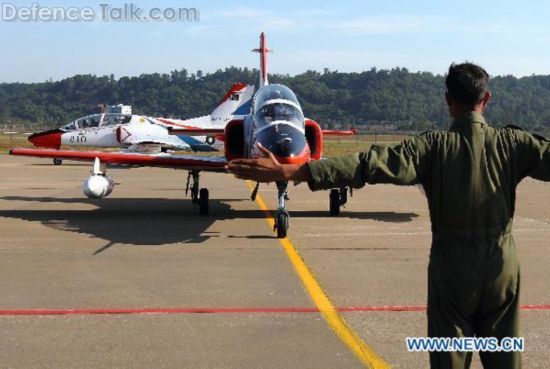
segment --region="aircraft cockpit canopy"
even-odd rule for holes
[[[128,114],[106,113],[108,114],[97,114],[84,117],[78,119],[66,125],[61,127],[62,130],[67,131],[73,131],[79,129],[94,128],[92,127],[107,126],[129,123],[132,119],[132,115]]]
[[[101,126],[107,126],[121,124],[125,124],[130,122],[132,118],[132,115],[125,114],[107,113],[104,117]]]
[[[254,99],[254,121],[259,128],[270,124],[276,121],[284,121],[290,123],[295,126],[302,129],[304,128],[304,117],[295,94],[287,86],[276,84],[266,86],[259,90]]]

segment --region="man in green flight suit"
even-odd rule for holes
[[[451,64],[446,79],[446,99],[453,122],[448,132],[428,132],[405,140],[396,146],[374,145],[366,152],[332,159],[313,161],[305,165],[281,165],[267,149],[260,148],[266,156],[256,159],[233,160],[226,168],[238,177],[263,182],[287,180],[307,181],[312,191],[347,186],[359,188],[366,184],[389,183],[400,185],[422,184],[427,197],[433,233],[428,275],[428,335],[434,337],[517,337],[519,326],[519,267],[511,231],[515,205],[515,190],[520,181],[527,176],[550,182],[550,143],[542,137],[532,135],[514,127],[499,129],[493,128],[487,124],[482,114],[491,97],[487,87],[489,76],[483,68],[470,63]],[[515,369],[521,367],[520,352],[479,352],[484,368],[495,369]],[[467,352],[430,352],[431,368],[469,368],[472,356]]]

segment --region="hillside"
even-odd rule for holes
[[[79,75],[56,82],[0,84],[0,123],[29,122],[36,124],[60,125],[80,116],[96,112],[98,103],[112,104],[121,103],[133,105],[136,113],[151,115],[171,116],[185,118],[209,113],[232,83],[239,81],[253,84],[257,84],[257,70],[231,67],[211,74],[189,73],[184,69],[165,74],[145,74],[135,77],[126,77]],[[270,76],[270,81],[285,83],[296,92],[307,115],[328,128],[342,123],[344,126],[387,123],[395,123],[398,128],[419,130],[434,127],[445,128],[448,122],[446,108],[443,97],[445,77],[425,72],[411,73],[406,69],[378,70],[374,68],[361,73],[343,73],[326,70],[322,73],[310,71],[295,76],[277,75]],[[485,115],[495,125],[517,124],[529,130],[545,130],[550,126],[550,75],[518,78],[511,76],[498,76],[491,79],[493,99]]]

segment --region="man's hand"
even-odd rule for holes
[[[240,179],[249,179],[258,182],[267,182],[282,181],[286,180],[283,166],[269,150],[258,144],[261,155],[259,158],[253,159],[237,159],[228,163],[226,170]]]
[[[247,179],[259,182],[271,182],[291,180],[302,181],[309,179],[309,170],[307,165],[282,165],[277,159],[269,150],[258,144],[261,156],[255,159],[237,159],[230,162],[226,165],[226,170],[240,179]]]

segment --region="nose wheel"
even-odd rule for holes
[[[62,159],[56,158],[53,159],[53,164],[57,166],[62,164],[63,160],[62,162]]]
[[[289,213],[286,211],[278,211],[276,215],[275,222],[275,230],[277,234],[277,238],[281,239],[282,238],[286,238],[289,225]]]
[[[199,210],[199,214],[202,215],[208,215],[209,211],[209,193],[208,189],[204,188],[201,188],[199,192],[198,202]]]
[[[193,204],[198,206],[199,210],[199,215],[209,215],[209,192],[207,188],[200,188],[199,181],[199,171],[189,171],[186,188],[186,196],[190,190],[191,194],[191,199]]]
[[[337,189],[331,189],[329,196],[329,212],[331,216],[338,216],[340,213],[341,207],[347,203],[348,197],[348,187]],[[352,195],[352,190],[350,187],[350,195]]]
[[[278,196],[278,209],[275,218],[274,230],[277,234],[277,238],[281,239],[287,237],[287,233],[289,226],[289,214],[286,208],[286,201],[288,198],[287,190],[288,182],[277,182]]]

